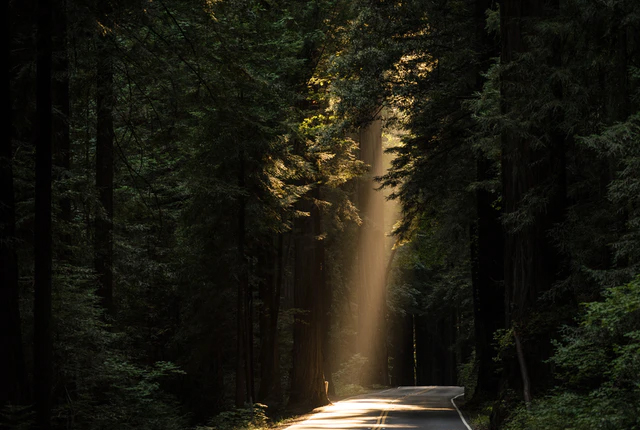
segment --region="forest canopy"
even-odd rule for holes
[[[575,429],[640,428],[640,4],[635,0],[134,0],[10,0],[5,3],[9,127],[0,149],[0,295],[1,339],[0,426],[9,428],[136,429],[258,429],[349,395],[391,386],[461,385],[476,429],[563,429],[569,416]]]

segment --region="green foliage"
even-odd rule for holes
[[[608,289],[604,295],[604,301],[587,303],[586,310],[579,327],[567,329],[552,361],[561,368],[560,378],[573,386],[589,385],[592,379],[601,379],[617,389],[634,391],[640,389],[638,354],[640,350],[640,343],[638,327],[640,327],[640,276],[627,285]]]
[[[625,219],[617,222],[626,226],[626,231],[614,239],[611,244],[615,265],[628,277],[637,272],[640,265],[640,205],[640,175],[638,174],[640,166],[640,152],[637,142],[640,137],[640,113],[634,113],[624,120],[602,129],[599,133],[581,138],[580,142],[589,150],[596,151],[602,157],[618,160],[616,175],[607,186],[607,196],[610,202],[621,211],[625,212]]]
[[[396,231],[411,243],[411,249],[399,254],[390,287],[390,312],[445,313],[447,304],[467,301],[470,270],[468,226],[476,220],[474,193],[484,189],[496,197],[493,206],[502,211],[503,228],[517,241],[532,228],[538,237],[550,238],[553,251],[559,250],[562,257],[558,268],[549,269],[554,280],[538,298],[520,291],[511,299],[528,301],[532,310],[519,328],[527,360],[535,359],[535,336],[554,337],[560,324],[567,323],[574,314],[577,302],[596,300],[605,289],[628,282],[638,271],[639,242],[638,127],[638,4],[628,0],[601,2],[575,0],[557,3],[539,2],[540,12],[520,23],[523,37],[504,63],[489,58],[499,53],[502,20],[498,9],[486,12],[488,43],[496,42],[491,52],[476,52],[479,36],[472,20],[474,1],[358,3],[349,36],[351,50],[345,50],[335,62],[340,81],[333,85],[341,99],[338,111],[348,125],[361,124],[378,104],[385,104],[394,115],[393,122],[407,131],[402,143],[392,150],[397,159],[382,181],[403,204],[403,221]],[[630,390],[624,381],[636,381],[630,374],[635,370],[637,319],[617,334],[605,331],[587,334],[594,323],[563,331],[564,341],[550,364],[566,382],[571,397],[615,379],[610,390]],[[515,200],[506,214],[501,189],[511,186],[500,165],[515,160],[517,174],[529,170],[535,184]],[[503,365],[516,369],[512,327],[495,333]],[[538,156],[525,163],[517,160],[523,154],[505,152],[505,141],[512,140]],[[538,178],[538,167],[552,159],[559,163]],[[546,226],[540,220],[557,209],[559,216]],[[488,160],[487,172],[477,172],[477,160]],[[558,420],[547,428],[565,428],[558,413]],[[617,315],[612,307],[601,311],[601,315]],[[471,366],[460,369],[469,378]],[[483,81],[482,92],[472,96]],[[620,405],[633,405],[619,397]],[[610,295],[604,303],[613,303]]]
[[[468,357],[467,361],[458,364],[458,385],[465,387],[464,394],[465,399],[472,399],[476,390],[477,380],[477,364],[475,350]]]
[[[238,408],[223,412],[217,415],[211,419],[207,426],[199,426],[195,428],[198,430],[245,430],[260,429],[265,427],[268,421],[266,413],[267,405],[256,403],[250,407],[244,408]]]
[[[363,385],[367,377],[366,373],[368,359],[360,354],[358,353],[350,357],[349,360],[343,363],[342,364],[337,372],[335,372],[334,377],[336,387],[341,387],[349,390],[348,386],[359,386]]]
[[[104,312],[98,305],[100,299],[91,291],[95,278],[90,271],[66,266],[63,277],[60,273],[56,278],[56,291],[53,311],[57,341],[54,347],[57,390],[64,399],[55,409],[55,425],[76,425],[87,426],[93,429],[126,428],[157,429],[182,429],[186,424],[185,417],[180,413],[174,398],[162,389],[162,384],[173,380],[184,373],[170,362],[156,362],[152,367],[135,364],[128,359],[124,333],[112,332],[112,326],[106,323]]]
[[[350,397],[359,395],[367,393],[369,390],[361,385],[353,383],[346,383],[346,384],[336,381],[335,384],[335,390],[336,394],[339,398]]]
[[[609,289],[605,292],[603,301],[586,303],[578,327],[566,327],[561,341],[556,344],[556,351],[551,360],[558,368],[557,375],[560,384],[554,393],[534,401],[530,412],[523,408],[517,411],[507,425],[507,429],[547,430],[569,428],[577,430],[598,429],[637,429],[640,424],[640,330],[640,276],[626,285]]]
[[[5,405],[0,412],[0,424],[5,428],[13,430],[27,430],[32,428],[35,424],[35,414],[30,404],[26,406],[20,405]]]
[[[470,410],[464,407],[466,413],[469,417],[469,422],[473,430],[490,430],[490,418],[492,413],[493,407],[490,403],[484,403],[477,407]]]
[[[563,254],[559,282],[534,302],[539,306],[522,328],[524,336],[551,333],[576,310],[574,303],[589,301],[578,327],[565,327],[551,362],[559,379],[557,391],[514,414],[509,428],[563,428],[570,417],[575,428],[633,428],[638,425],[639,279],[625,285],[640,269],[640,70],[637,63],[640,16],[636,0],[570,0],[524,23],[524,43],[531,47],[506,64],[490,59],[499,51],[480,52],[473,0],[346,1],[320,0],[312,2],[163,0],[140,3],[111,2],[113,29],[100,22],[100,30],[108,33],[114,69],[114,284],[116,311],[106,316],[95,293],[97,281],[93,267],[94,220],[103,213],[95,187],[97,30],[94,4],[66,1],[69,32],[64,49],[69,55],[69,82],[71,168],[54,167],[54,407],[55,427],[177,429],[208,421],[212,415],[230,407],[236,360],[235,311],[237,281],[247,273],[252,304],[275,270],[269,257],[283,238],[282,289],[290,287],[294,219],[310,215],[297,205],[319,189],[326,259],[327,279],[333,291],[331,343],[342,351],[334,381],[343,395],[359,392],[367,358],[351,354],[353,336],[351,268],[358,235],[357,178],[367,173],[352,135],[382,107],[387,126],[404,130],[389,150],[395,157],[391,169],[379,180],[402,206],[402,219],[395,229],[401,239],[389,283],[387,307],[390,316],[414,315],[434,325],[455,314],[455,349],[460,350],[459,379],[472,392],[477,371],[471,345],[473,335],[470,228],[476,221],[476,191],[485,190],[496,198],[492,206],[502,210],[503,137],[517,137],[536,151],[555,151],[553,136],[564,138],[563,164],[517,201],[517,208],[502,217],[506,232],[519,233],[536,224],[563,176],[567,203],[560,222],[540,229]],[[11,106],[17,237],[24,344],[32,345],[33,186],[34,72],[33,23],[28,3],[10,2],[11,30]],[[256,428],[266,424],[265,407],[259,405],[220,413],[206,429]],[[514,359],[513,328],[495,332],[502,364]],[[280,310],[280,350],[291,350],[291,327],[295,308]],[[33,420],[21,407],[4,409],[2,420],[19,429]],[[486,31],[492,44],[500,37],[500,10],[486,10]],[[280,356],[282,382],[287,383],[291,357]],[[63,221],[61,199],[68,199],[72,219]],[[238,256],[241,213],[246,219],[242,232],[244,255]],[[486,172],[478,171],[478,160],[489,163]]]

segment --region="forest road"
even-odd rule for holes
[[[322,408],[320,412],[314,414],[307,420],[287,428],[287,430],[318,430],[331,429],[394,430],[398,429],[451,430],[471,430],[463,421],[451,400],[464,392],[464,387],[442,386],[433,387],[400,387],[350,398]]]

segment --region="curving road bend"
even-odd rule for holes
[[[450,400],[455,397],[464,393],[464,387],[454,387],[437,386],[433,387],[400,387],[350,398],[325,407],[305,421],[290,427],[286,430],[320,430],[331,429],[394,430],[398,429],[451,430],[470,430],[460,417],[458,412]]]

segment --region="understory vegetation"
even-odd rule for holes
[[[463,385],[476,430],[640,429],[640,3],[636,0],[8,0],[5,7],[9,122],[0,151],[0,340],[0,427],[19,429],[255,429],[281,427],[292,417],[341,398],[391,386]]]
[[[508,423],[506,429],[559,429],[569,425],[574,429],[633,429],[638,427],[640,413],[640,276],[626,285],[604,291],[604,301],[586,303],[576,326],[566,326],[561,331],[561,339],[555,344],[555,352],[550,360],[556,367],[556,377],[558,384],[549,395],[533,401],[529,408],[520,407]]]

